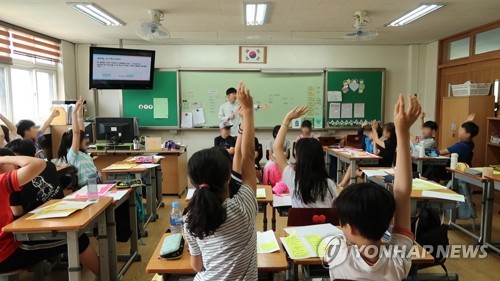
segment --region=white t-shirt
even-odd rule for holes
[[[273,138],[274,139],[269,139],[267,143],[266,150],[272,151],[274,155],[274,152],[273,147],[275,139]],[[291,148],[291,145],[289,140],[285,140],[283,148],[283,153],[286,153],[287,150]]]
[[[292,208],[332,208],[334,199],[337,197],[337,192],[335,183],[331,179],[327,179],[329,192],[327,191],[324,201],[317,200],[316,202],[312,203],[305,204],[300,197],[297,196],[295,192],[295,171],[290,164],[283,170],[282,181],[287,185],[292,195]]]
[[[200,239],[190,235],[187,229],[187,224],[184,225],[184,236],[188,242],[190,254],[194,256],[201,255],[202,257],[204,271],[197,273],[194,280],[196,281],[205,280],[212,280],[216,281],[223,280],[257,280],[258,276],[257,272],[256,233],[255,224],[258,208],[255,194],[251,188],[242,184],[237,194],[223,202],[223,206],[226,210],[226,221],[217,229],[213,235]]]
[[[10,141],[12,141],[16,139],[20,139],[22,137],[16,133],[10,132],[9,133],[9,137]],[[5,138],[2,138],[0,141],[0,148],[4,148],[7,144],[7,140],[6,142]]]
[[[346,260],[340,264],[330,269],[329,273],[332,280],[337,279],[343,279],[363,281],[377,281],[381,280],[394,281],[402,280],[407,277],[411,266],[411,258],[408,254],[413,244],[413,238],[410,231],[408,230],[399,231],[395,232],[396,228],[395,227],[389,241],[386,246],[394,245],[403,246],[406,251],[404,254],[398,254],[391,257],[381,257],[374,264],[370,265],[361,257],[358,246],[354,245],[348,246],[348,252]]]

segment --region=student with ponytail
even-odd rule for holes
[[[254,126],[253,99],[243,83],[240,83],[237,93],[240,104],[239,113],[242,119],[235,155],[233,161],[240,161],[242,182],[238,191],[231,199],[229,188],[232,166],[230,157],[226,150],[216,147],[202,150],[192,155],[188,163],[188,172],[191,182],[197,188],[186,210],[186,218],[184,228],[184,235],[188,243],[191,256],[191,267],[198,272],[194,280],[257,280],[256,228],[255,223],[258,207],[255,194],[256,184],[254,161]]]
[[[72,114],[72,129],[64,133],[61,138],[61,142],[58,151],[58,157],[77,169],[78,186],[82,187],[86,185],[88,176],[92,175],[99,174],[97,169],[93,162],[92,157],[85,152],[86,140],[84,132],[83,107],[83,100],[81,96],[76,104]]]

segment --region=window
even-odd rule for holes
[[[454,41],[453,41],[449,43],[448,56],[448,60],[453,60],[461,58],[469,57],[470,38],[469,37],[458,40]]]
[[[14,122],[24,119],[30,119],[38,123],[46,119],[50,114],[50,107],[53,100],[57,99],[57,65],[60,61],[61,50],[60,49],[60,40],[27,30],[18,28],[5,23],[0,26],[0,112],[5,115]]]
[[[475,54],[480,54],[493,51],[500,50],[500,28],[496,28],[491,30],[480,33],[478,33],[475,37]]]
[[[31,119],[37,121],[42,121],[46,119],[50,113],[49,109],[51,105],[52,101],[56,99],[56,75],[55,71],[33,68],[16,67],[15,65],[11,67],[12,110],[12,116],[14,121],[18,121],[22,119]]]

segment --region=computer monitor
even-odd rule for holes
[[[130,117],[120,118],[103,118],[99,117],[95,118],[96,126],[96,140],[104,140],[110,143],[116,144],[119,143],[132,143],[134,139],[140,135],[139,130],[138,122],[136,117],[128,118]]]

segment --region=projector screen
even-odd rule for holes
[[[118,49],[112,48],[103,48],[91,47],[90,52],[90,71],[89,88],[104,89],[151,89],[153,81],[155,52],[147,50]]]

